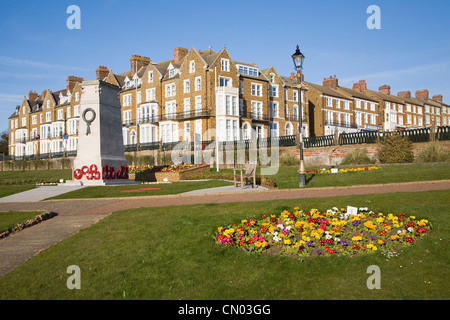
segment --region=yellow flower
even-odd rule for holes
[[[376,242],[381,245],[384,244],[384,241],[380,239]]]
[[[217,229],[219,233],[221,232],[223,228],[221,227],[220,227]]]
[[[288,238],[287,240],[284,240],[284,244],[289,245],[291,244],[291,242]]]
[[[397,235],[392,235],[391,238],[391,240],[396,240],[400,237]]]
[[[362,237],[360,236],[354,236],[352,239],[352,241],[361,241],[362,239]]]
[[[269,232],[272,233],[276,230],[275,229],[272,225],[270,228],[269,226]]]
[[[245,223],[249,222],[248,221],[244,219],[244,220],[241,221],[241,223],[245,224]]]
[[[378,217],[380,218],[377,218],[377,222],[380,223],[384,222],[384,219],[382,217]]]

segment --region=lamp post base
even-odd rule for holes
[[[299,173],[298,177],[299,181],[299,187],[302,188],[306,186],[306,174],[304,173]]]

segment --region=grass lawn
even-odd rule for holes
[[[377,184],[403,182],[437,180],[450,179],[450,164],[413,164],[409,165],[402,165],[382,166],[379,170],[349,173],[329,174],[320,174],[306,173],[307,188],[337,186],[345,186],[367,184]],[[291,188],[298,188],[298,167],[280,167],[278,172],[274,177],[278,188],[282,189]],[[363,166],[352,166],[355,167],[365,167]]]
[[[254,300],[350,299],[450,299],[449,271],[450,194],[448,190],[414,193],[406,193],[244,203],[214,204],[128,210],[115,213],[92,226],[49,248],[0,279],[0,299],[140,299],[173,300],[183,299]],[[223,248],[214,243],[213,235],[219,226],[238,222],[245,218],[259,218],[261,214],[277,213],[298,206],[305,211],[314,208],[325,210],[334,206],[343,207],[348,205],[368,207],[375,212],[396,213],[403,211],[418,218],[427,218],[433,225],[433,231],[420,241],[399,251],[399,255],[389,258],[379,252],[351,258],[347,256],[312,257],[302,259],[246,253],[232,248]],[[67,267],[75,264],[81,268],[81,290],[67,290],[66,283],[68,278]],[[369,290],[366,285],[368,277],[367,268],[373,264],[381,268],[381,290]]]
[[[194,190],[219,187],[232,185],[234,183],[220,180],[211,180],[209,181],[196,181],[155,184],[143,184],[119,186],[96,186],[84,188],[57,196],[49,199],[69,199],[92,198],[128,197],[139,196],[168,195],[173,194],[177,194]],[[147,190],[136,192],[123,192],[121,191],[133,190],[137,190],[143,188],[154,188],[160,190]]]
[[[11,195],[29,190],[36,188],[36,186],[34,185],[14,185],[12,186],[0,186],[0,198],[5,197]]]
[[[72,179],[72,169],[65,169],[63,170],[43,170],[21,171],[6,171],[0,172],[0,185],[4,185],[5,183],[14,184],[33,184],[41,182],[57,182],[61,179],[70,180]]]
[[[12,228],[31,219],[32,219],[41,214],[43,212],[35,211],[20,211],[18,212],[14,211],[10,211],[8,212],[0,212],[0,233],[7,231]]]

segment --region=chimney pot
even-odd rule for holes
[[[382,85],[384,86],[379,87],[379,92],[384,94],[386,95],[390,95],[390,91],[391,87],[387,85]]]
[[[331,75],[329,79],[325,78],[323,82],[323,86],[331,88],[335,90],[337,89],[338,85],[338,80],[335,75],[333,78]]]
[[[409,98],[407,99],[411,98],[411,92],[409,91],[405,91],[401,92],[398,92],[398,95],[396,96],[403,98]]]
[[[96,79],[98,80],[102,80],[106,78],[108,76],[109,72],[108,68],[105,66],[99,66],[96,71]]]
[[[433,100],[437,101],[442,103],[443,101],[443,95],[434,95],[433,98]]]
[[[151,63],[151,62],[150,58],[137,55],[133,55],[130,60],[131,66],[131,76],[133,76],[143,67],[145,67]]]
[[[33,101],[37,99],[38,98],[38,94],[34,91],[31,91],[30,89],[28,97],[30,101]]]
[[[188,49],[180,47],[178,47],[174,49],[174,62],[176,63],[180,63],[183,58],[187,55],[188,51]],[[200,54],[200,49],[199,52]]]
[[[424,90],[420,90],[416,91],[416,98],[420,100],[425,100],[425,101],[429,99],[429,91],[426,89],[422,89]]]
[[[76,83],[80,83],[84,81],[84,79],[79,77],[69,76],[67,79],[66,84],[67,82],[67,90],[70,90],[68,91],[73,92],[73,88],[75,87]]]

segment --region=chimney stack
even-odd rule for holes
[[[73,88],[75,87],[76,83],[80,83],[84,81],[84,78],[77,77],[71,76],[70,75],[67,79],[67,90],[71,92],[73,92]]]
[[[187,55],[188,51],[188,49],[180,47],[178,47],[174,49],[174,63],[180,63],[183,58]],[[200,51],[199,49],[199,53],[201,53]]]
[[[325,78],[323,82],[323,86],[331,88],[335,90],[337,89],[338,85],[338,78],[337,80],[336,75],[332,76],[329,77],[331,78]]]
[[[433,98],[433,100],[437,101],[442,103],[443,101],[443,95],[434,95]]]
[[[354,90],[364,93],[367,89],[367,85],[365,80],[361,80],[357,83],[354,83],[353,86],[353,90]]]
[[[108,76],[109,72],[108,68],[105,66],[99,66],[96,71],[96,79],[99,80],[103,80]]]
[[[31,91],[30,89],[28,96],[28,100],[31,101],[35,101],[38,97],[38,95],[35,91]]]
[[[384,86],[379,87],[379,92],[386,95],[390,95],[390,91],[391,87],[387,85],[382,85]]]
[[[131,66],[131,76],[133,76],[143,67],[144,67],[148,66],[151,62],[150,58],[137,55],[133,55],[130,60]]]
[[[397,96],[403,98],[407,98],[407,99],[411,98],[411,92],[409,91],[404,91],[402,92],[398,92]]]
[[[429,99],[429,91],[426,89],[422,90],[420,90],[416,91],[416,95],[415,93],[417,99],[426,101],[427,100]]]

